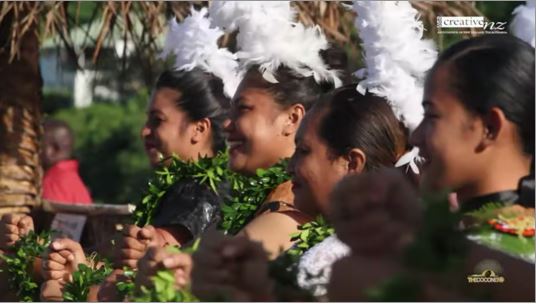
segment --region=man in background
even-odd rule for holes
[[[48,119],[44,124],[43,148],[42,152],[43,164],[45,171],[42,185],[43,189],[42,195],[43,199],[58,202],[73,204],[91,204],[92,200],[89,191],[81,179],[78,172],[78,161],[71,158],[74,145],[74,138],[71,128],[63,121]]]

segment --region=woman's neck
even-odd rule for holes
[[[511,159],[505,158],[504,159],[490,163],[487,169],[478,173],[479,175],[476,182],[456,191],[458,199],[462,203],[474,198],[494,193],[511,190],[517,190],[520,179],[528,175],[530,171],[531,158],[518,159],[510,158]]]

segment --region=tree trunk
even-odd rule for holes
[[[10,62],[9,42],[12,25],[17,21],[13,15],[9,14],[0,21],[0,52],[0,214],[5,213],[21,212],[28,213],[34,207],[40,205],[40,197],[42,172],[39,154],[40,150],[41,122],[42,79],[39,68],[39,39],[37,33],[37,23],[34,22],[24,36],[19,37],[20,45],[20,51],[17,57]]]

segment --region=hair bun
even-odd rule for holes
[[[519,183],[518,188],[519,200],[518,200],[520,204],[526,207],[533,208],[535,207],[535,178],[532,172],[532,175],[529,175],[522,178]]]

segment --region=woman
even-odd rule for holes
[[[173,70],[162,73],[156,83],[147,112],[147,121],[142,131],[145,149],[152,164],[157,166],[162,160],[164,165],[168,165],[168,157],[177,156],[181,162],[195,162],[203,158],[212,158],[225,149],[225,142],[223,134],[223,123],[226,118],[229,99],[234,93],[237,79],[236,70],[238,64],[234,55],[227,50],[218,46],[218,40],[223,33],[219,28],[211,26],[205,8],[198,11],[192,10],[191,15],[178,24],[175,19],[170,20],[170,26],[162,55],[172,55],[174,62]],[[177,181],[169,188],[159,191],[165,191],[164,195],[154,194],[149,201],[142,201],[136,210],[137,224],[145,227],[127,226],[123,231],[123,235],[115,245],[115,262],[117,267],[128,266],[134,268],[150,244],[162,247],[167,244],[176,245],[184,245],[198,236],[212,222],[216,220],[222,198],[226,196],[225,186],[220,182],[217,188],[212,182],[210,186],[199,181],[198,175],[188,176],[181,175],[172,177]],[[115,278],[111,276],[108,281],[108,287],[115,290],[113,282]]]
[[[253,66],[248,69],[239,85],[231,106],[230,118],[225,127],[229,149],[229,165],[230,169],[241,174],[251,176],[259,169],[271,168],[282,160],[291,156],[295,148],[295,135],[305,113],[318,99],[322,93],[333,87],[333,83],[325,82],[318,83],[313,77],[300,77],[294,71],[284,66],[279,67],[274,75],[277,79],[276,83],[267,81],[259,71],[258,66]],[[264,250],[268,251],[270,260],[276,258],[279,254],[292,246],[291,234],[297,231],[299,225],[311,220],[312,216],[295,208],[291,182],[285,182],[270,192],[263,203],[257,208],[254,218],[243,227],[236,237],[240,239],[247,238],[261,243]],[[210,280],[218,266],[218,260],[211,257],[218,249],[216,239],[204,234],[198,253],[207,256],[206,262],[196,263],[194,268],[198,276],[205,277]],[[334,67],[343,67],[346,62],[346,55],[338,49],[333,48],[320,53]],[[185,269],[193,267],[189,265]]]
[[[161,74],[156,83],[147,112],[147,121],[142,130],[142,136],[149,159],[155,166],[163,159],[175,155],[186,161],[195,161],[202,157],[212,157],[226,148],[223,133],[223,122],[227,116],[226,104],[228,100],[223,93],[223,84],[220,79],[195,67],[192,71],[167,71]],[[219,189],[217,194],[208,185],[200,184],[191,176],[181,179],[169,189],[159,202],[151,225],[143,227],[127,226],[123,231],[123,235],[117,242],[115,248],[115,260],[117,269],[125,266],[136,268],[137,262],[144,254],[150,244],[161,247],[168,244],[175,245],[185,244],[202,233],[209,224],[216,220],[225,189]],[[47,278],[56,268],[74,268],[65,266],[66,262],[49,255],[44,271]],[[110,291],[115,289],[114,283],[116,279],[114,274],[104,285],[101,297],[106,298]],[[50,252],[55,252],[53,247]]]
[[[312,77],[304,78],[295,76],[291,70],[283,67],[277,71],[278,83],[273,84],[264,79],[256,67],[252,67],[247,73],[238,88],[232,105],[230,119],[225,128],[229,145],[229,166],[231,170],[247,175],[252,175],[258,169],[271,167],[280,161],[291,156],[295,148],[295,135],[305,113],[319,97],[322,92],[322,88]],[[247,224],[238,235],[247,235],[254,240],[261,241],[271,258],[275,258],[281,251],[290,247],[292,243],[288,236],[297,230],[297,226],[310,220],[312,216],[298,210],[294,205],[294,200],[291,190],[292,186],[290,181],[277,186],[269,195],[264,203],[259,207],[253,220]]]
[[[226,148],[223,133],[223,122],[226,118],[226,104],[229,100],[223,95],[223,81],[197,68],[190,71],[165,71],[157,80],[147,112],[147,121],[142,130],[145,149],[152,163],[156,165],[162,160],[174,155],[185,161],[195,161],[202,157],[212,157]],[[129,226],[126,230],[126,237],[120,244],[132,243],[136,241],[140,245],[144,242],[140,238],[154,241],[158,246],[184,244],[198,236],[217,214],[222,197],[205,185],[199,184],[190,176],[176,183],[162,198],[157,207],[152,224],[157,228],[153,233],[148,231],[149,226],[144,229]],[[125,266],[135,267],[143,252],[137,255],[127,254],[120,255]],[[130,248],[129,254],[141,246],[119,246],[118,248]],[[147,231],[142,237],[143,231]]]
[[[426,161],[424,165],[422,181],[425,189],[435,190],[448,188],[456,192],[462,211],[474,210],[486,202],[520,203],[534,206],[534,202],[519,202],[517,190],[521,179],[526,176],[535,174],[531,166],[534,156],[534,49],[526,43],[510,35],[487,35],[459,42],[441,54],[428,76],[424,96],[425,117],[413,135],[412,143],[419,146]]]
[[[289,169],[292,179],[295,206],[301,211],[313,216],[326,215],[329,207],[329,194],[337,182],[347,175],[357,174],[394,166],[398,159],[406,150],[407,139],[405,130],[394,114],[388,103],[384,99],[370,94],[362,95],[355,90],[355,84],[338,89],[316,104],[306,115],[296,136],[296,149],[289,163]],[[214,292],[236,291],[250,301],[263,300],[256,295],[269,295],[274,296],[273,291],[267,291],[273,284],[266,284],[266,279],[259,280],[259,285],[238,273],[245,273],[245,267],[251,267],[250,263],[267,263],[266,259],[262,260],[262,251],[254,250],[255,246],[242,239],[233,240],[224,239],[215,244],[211,239],[211,246],[220,246],[221,256],[215,256],[200,252],[194,256],[196,264],[211,263],[219,258],[228,262],[224,263],[227,272],[219,268],[227,279],[215,283],[216,274],[209,281],[193,272],[193,288],[202,296],[214,296]],[[331,264],[348,253],[347,247],[332,237],[312,248],[303,255],[298,266],[298,282],[302,288],[309,289],[316,297],[325,295],[325,285],[328,281]],[[307,280],[307,274],[315,277],[314,282]],[[211,291],[201,285],[209,284]]]
[[[505,233],[491,230],[487,218],[480,224],[481,208],[495,208],[494,212],[488,212],[493,218],[507,210],[533,219],[534,190],[523,186],[526,181],[534,178],[534,48],[522,41],[509,35],[485,35],[480,37],[461,41],[443,52],[427,76],[424,93],[425,117],[411,138],[411,143],[419,147],[425,160],[422,170],[421,187],[423,192],[451,190],[457,194],[461,213],[466,216],[463,221],[466,235],[478,243],[468,242],[468,252],[464,255],[455,248],[451,248],[455,258],[465,261],[463,268],[453,275],[458,276],[474,272],[480,262],[491,259],[500,262],[506,281],[498,288],[481,285],[471,290],[488,294],[490,299],[524,301],[534,298],[534,276],[529,263],[522,260],[534,255],[534,247],[523,254],[493,241],[493,239],[506,239],[519,245],[533,243],[533,239],[523,237],[524,231],[516,231],[519,236],[511,236]],[[381,249],[380,252],[390,252],[391,246],[376,246],[382,239],[384,244],[393,244],[392,240],[402,239],[406,229],[393,229],[393,219],[400,218],[396,214],[391,217],[386,216],[392,208],[387,208],[389,200],[402,196],[400,179],[384,175],[351,182],[352,187],[347,187],[346,196],[353,198],[337,201],[332,215],[338,235],[352,248],[353,253]],[[362,289],[356,288],[356,283],[348,284],[354,274],[369,262],[362,260],[363,255],[356,254],[353,258],[342,261],[335,266],[333,279],[330,285],[330,299],[338,301],[365,299]],[[425,289],[418,299],[431,301],[455,299],[446,297],[463,295],[467,299],[481,299],[481,295],[464,294],[465,290],[440,285]],[[362,188],[377,188],[376,203],[385,205],[384,211],[374,214],[370,212],[363,213],[362,204],[374,201],[358,192]],[[394,267],[401,265],[397,263],[384,264],[383,279],[392,278]],[[511,204],[520,204],[533,207],[525,209],[519,206],[500,208]],[[479,231],[493,231],[489,240]],[[405,196],[406,203],[417,200],[415,196]],[[375,281],[368,276],[368,283]],[[520,196],[531,200],[519,200]],[[533,195],[522,195],[530,191]],[[374,230],[374,235],[366,234]]]

